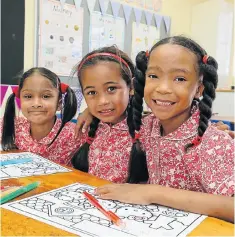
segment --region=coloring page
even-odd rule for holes
[[[2,205],[1,207],[24,215],[67,231],[82,236],[97,237],[112,236],[123,237],[140,236],[185,236],[189,233],[206,218],[206,216],[190,213],[157,205],[140,205],[126,204],[116,201],[103,200],[98,199],[100,204],[107,210],[110,210],[120,217],[125,224],[125,227],[120,227],[115,225],[110,221],[95,207],[86,199],[83,193],[85,191],[93,195],[94,187],[78,183],[75,183],[64,187],[27,198],[7,204]]]
[[[30,158],[33,160],[27,163],[15,164],[1,165],[0,175],[0,179],[3,180],[3,179],[16,178],[24,177],[28,176],[45,175],[56,173],[67,172],[72,171],[44,158],[38,155],[28,152],[24,152],[22,153],[13,153],[1,154],[1,161]]]

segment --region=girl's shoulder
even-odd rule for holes
[[[76,124],[72,122],[67,122],[64,126],[61,132],[61,134],[69,134],[67,135],[71,134],[74,134],[75,132],[75,128]],[[61,119],[57,119],[56,126],[57,124],[56,130],[60,130],[59,129],[62,123]]]
[[[158,127],[159,125],[159,119],[157,119],[153,113],[150,113],[150,114],[143,117],[142,120],[142,129],[143,131],[147,131],[150,132],[153,128],[154,127]]]
[[[22,116],[16,116],[14,122],[15,120],[15,129],[16,133],[22,131],[27,130],[25,131],[29,131],[30,125],[29,121],[24,117]]]
[[[206,130],[203,136],[203,140],[207,142],[211,141],[216,141],[220,143],[228,142],[231,143],[231,142],[234,143],[234,139],[231,138],[229,134],[224,131],[218,129],[214,124],[210,124]]]
[[[200,146],[200,153],[201,153],[203,157],[207,157],[207,154],[213,156],[213,154],[217,156],[218,155],[227,157],[234,153],[234,139],[233,139],[225,132],[218,129],[213,125],[209,125],[202,138],[202,141]]]
[[[28,120],[24,117],[22,116],[16,116],[15,119],[15,126],[24,125],[25,124],[29,124]]]
[[[76,124],[75,123],[70,121],[71,122],[67,122],[64,126],[64,128],[73,129],[75,129]]]

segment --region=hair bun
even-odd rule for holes
[[[147,68],[147,65],[148,59],[146,55],[146,52],[144,51],[142,51],[138,53],[136,57],[136,64],[137,68],[138,68],[143,72],[145,72]]]
[[[207,64],[213,66],[217,71],[218,67],[218,64],[216,60],[211,56],[209,56],[207,60]]]

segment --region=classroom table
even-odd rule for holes
[[[41,183],[39,187],[13,200],[17,200],[28,197],[48,191],[78,182],[94,186],[100,186],[109,183],[108,181],[100,179],[96,177],[83,172],[72,169],[72,172],[64,173],[60,173],[48,175],[27,177],[16,179],[10,179],[1,181],[2,185],[26,185],[32,182],[36,181],[40,181]],[[44,223],[22,215],[5,209],[1,207],[1,236],[76,236],[76,235],[49,225]],[[191,232],[188,236],[234,236],[234,224],[220,220],[215,218],[207,217],[202,223]]]

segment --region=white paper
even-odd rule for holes
[[[133,22],[132,27],[132,48],[131,57],[134,62],[137,54],[141,51],[143,51],[150,50],[154,44],[160,40],[160,31],[156,27],[149,25],[151,26],[148,26],[144,24],[141,23],[137,25],[136,22]]]
[[[3,180],[3,179],[16,178],[31,176],[41,175],[45,175],[64,172],[68,172],[72,170],[70,170],[61,166],[42,157],[38,155],[28,152],[24,152],[20,153],[13,153],[1,154],[1,161],[16,159],[32,158],[33,160],[34,161],[20,164],[13,164],[2,166],[1,165],[0,174],[0,179]]]
[[[124,49],[124,35],[125,23],[123,18],[121,18],[117,17],[115,20],[113,16],[105,14],[103,15],[99,12],[94,12],[91,14],[90,21],[90,26],[89,47],[89,51],[100,48],[101,47],[108,46],[117,45],[118,48],[122,50]]]
[[[113,224],[97,209],[88,201],[82,193],[85,191],[93,194],[94,187],[77,183],[48,192],[3,205],[1,207],[27,216],[80,236],[92,236],[96,237],[103,236],[115,236],[119,237],[123,236],[127,237],[134,236],[147,236],[151,237],[162,236],[185,236],[189,233],[206,218],[206,216],[190,213],[156,205],[138,205],[126,204],[115,201],[111,201],[99,200],[100,204],[105,208],[114,212],[125,222],[126,226],[125,228],[121,228]]]
[[[39,66],[45,67],[51,70],[57,74],[63,76],[69,76],[73,67],[82,59],[83,28],[83,8],[76,9],[75,5],[68,4],[64,4],[63,9],[60,3],[55,1],[49,0],[40,0],[40,18],[39,41],[39,52],[38,57]]]

